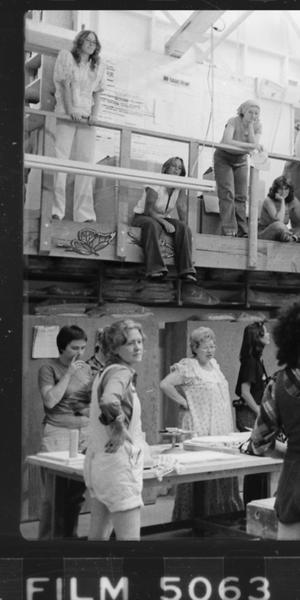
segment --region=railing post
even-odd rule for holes
[[[118,258],[125,259],[126,257],[126,252],[128,233],[128,185],[120,184],[118,188],[119,195],[117,201],[117,230],[116,253]],[[120,167],[130,167],[131,139],[131,130],[126,128],[121,129],[120,152]]]
[[[40,234],[40,242],[39,247],[40,253],[49,253],[51,249],[51,218],[53,199],[53,187],[54,177],[52,173],[46,172],[44,171],[42,175],[41,202]],[[45,119],[44,142],[44,156],[54,156],[54,143],[56,131],[56,118],[54,114],[49,113]]]
[[[192,232],[193,237],[199,231],[199,201],[196,190],[189,190],[188,195],[188,224]],[[191,172],[194,171],[194,166],[198,164],[198,155],[199,147],[198,142],[190,141],[189,144],[189,176],[193,177],[197,177],[197,173]]]
[[[249,205],[249,217],[248,240],[249,244],[248,247],[248,268],[256,268],[257,264],[257,242],[258,212],[258,199],[259,195],[258,192],[259,170],[252,166],[250,168],[250,182]]]

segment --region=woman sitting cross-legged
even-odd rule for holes
[[[284,176],[280,176],[274,180],[267,196],[263,203],[261,213],[258,224],[258,236],[260,239],[273,240],[282,242],[299,241],[298,236],[293,234],[293,231],[289,229],[288,225],[290,218],[290,208],[294,199],[293,187],[288,182]]]
[[[141,241],[144,252],[146,267],[146,277],[153,279],[164,277],[168,271],[162,256],[159,241],[162,231],[174,235],[175,263],[180,277],[188,281],[196,282],[195,270],[192,263],[192,233],[186,222],[186,195],[185,190],[172,187],[157,186],[153,187],[147,186],[141,199],[134,209],[133,225],[142,229]],[[185,176],[186,172],[182,158],[176,157],[171,157],[162,166],[161,172],[166,174],[173,175]]]

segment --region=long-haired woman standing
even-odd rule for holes
[[[237,428],[241,431],[245,431],[253,428],[257,416],[259,412],[259,408],[266,385],[268,380],[266,370],[263,361],[263,352],[265,347],[270,341],[270,336],[265,325],[264,321],[258,321],[250,324],[245,328],[240,352],[240,368],[235,393],[242,399],[243,403],[240,409],[237,409]],[[244,504],[267,495],[267,481],[265,475],[249,475],[244,477]]]

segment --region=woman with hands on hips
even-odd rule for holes
[[[71,121],[57,118],[56,127],[55,148],[56,158],[69,159],[73,145],[76,141],[76,160],[87,162],[93,162],[96,142],[96,130],[94,126],[97,121],[100,103],[100,97],[105,87],[105,67],[100,57],[101,45],[95,32],[88,30],[83,30],[75,37],[71,51],[64,49],[59,52],[54,69],[54,77],[56,103],[55,112],[61,115],[67,115],[71,116]],[[92,178],[82,175],[76,175],[74,187],[73,220],[79,222],[96,222],[96,217],[93,204]],[[54,198],[52,210],[52,218],[63,219],[66,205],[66,173],[56,173],[54,187]]]
[[[214,155],[214,169],[219,201],[221,223],[223,235],[231,236],[246,237],[248,233],[248,227],[246,215],[246,203],[248,196],[248,186],[249,176],[248,155],[255,150],[262,151],[263,147],[260,142],[262,127],[260,120],[260,107],[256,100],[247,100],[240,105],[237,110],[237,116],[230,118],[226,123],[222,138],[220,143],[234,146],[231,150],[216,149]]]
[[[134,209],[133,225],[142,229],[141,240],[146,266],[146,277],[153,279],[162,279],[168,272],[162,256],[159,243],[159,237],[163,231],[174,236],[174,242],[175,262],[180,278],[196,283],[195,270],[192,263],[192,232],[186,223],[187,211],[187,200],[185,190],[166,186],[146,186],[143,195]],[[184,177],[186,172],[183,160],[179,157],[171,157],[162,165],[161,172],[166,174]]]
[[[91,518],[88,539],[108,540],[113,530],[118,540],[140,540],[140,509],[143,504],[142,497],[143,473],[143,456],[144,436],[141,425],[141,411],[140,402],[135,389],[136,375],[134,368],[143,358],[144,335],[140,323],[127,319],[117,321],[104,328],[101,339],[102,351],[106,361],[104,370],[95,377],[92,389],[92,398],[90,416],[90,438],[84,466],[84,477],[91,499]]]
[[[57,345],[59,352],[59,357],[50,359],[40,367],[38,375],[38,383],[43,402],[45,415],[43,422],[44,427],[40,451],[45,452],[69,450],[70,430],[78,430],[79,450],[84,452],[87,447],[90,397],[92,378],[91,369],[82,358],[87,344],[87,335],[81,328],[75,325],[61,327],[57,337]],[[67,479],[63,477],[57,477],[55,504],[54,508],[52,504],[51,489],[43,473],[44,486],[39,535],[40,539],[48,539],[51,535],[51,515],[54,509],[55,514],[54,537],[75,537],[76,533],[78,518],[85,488],[84,483]]]
[[[163,392],[183,409],[180,420],[179,427],[191,430],[195,436],[221,435],[233,432],[234,427],[228,383],[214,357],[216,348],[216,341],[214,332],[209,327],[199,327],[190,334],[190,345],[192,357],[183,359],[171,366],[171,372],[161,381],[160,386]],[[242,509],[242,502],[239,494],[237,478],[226,478],[191,484],[181,484],[177,486],[173,516],[173,521],[190,519],[196,516],[206,516],[226,512],[232,512]]]

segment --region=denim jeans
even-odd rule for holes
[[[167,271],[160,249],[159,242],[159,237],[164,230],[161,224],[152,217],[141,214],[135,214],[133,219],[132,226],[141,227],[142,232],[141,237],[141,243],[143,248],[146,267],[146,275],[150,275],[156,272]],[[190,228],[184,223],[178,219],[168,218],[168,222],[172,223],[175,227],[174,238],[175,263],[180,276],[186,273],[195,273],[192,263],[192,236]]]
[[[247,155],[237,155],[217,149],[214,154],[214,167],[217,190],[219,201],[220,215],[223,234],[236,234],[241,235],[248,233],[248,228],[246,214],[246,202],[248,195],[248,176],[249,172]]]

